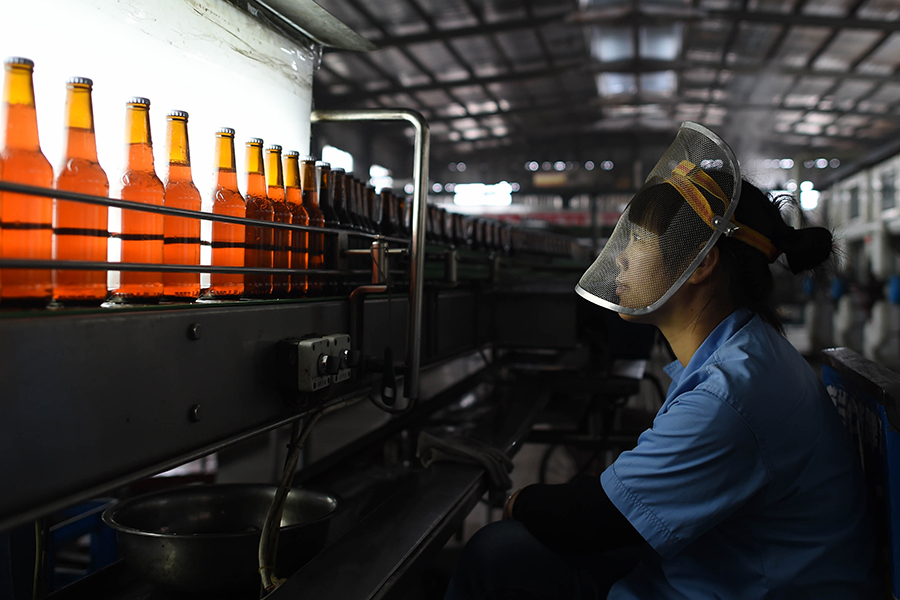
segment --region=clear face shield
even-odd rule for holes
[[[740,168],[730,148],[715,133],[696,123],[684,122],[673,142],[624,211],[609,240],[593,264],[583,275],[575,291],[589,301],[622,314],[639,315],[652,312],[668,300],[692,274],[723,232],[730,234],[736,229],[731,220],[739,198],[741,182]]]

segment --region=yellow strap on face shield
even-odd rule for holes
[[[703,188],[713,196],[722,201],[726,209],[730,203],[727,197],[718,184],[704,171],[689,161],[683,160],[673,170],[671,174],[665,181],[672,185],[707,225],[714,229],[713,219],[716,215],[708,202],[699,188]],[[738,227],[733,237],[759,250],[768,258],[769,262],[773,262],[781,253],[769,239],[753,229],[732,220],[733,224]]]

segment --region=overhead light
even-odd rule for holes
[[[512,201],[511,195],[514,187],[508,182],[503,181],[492,185],[481,183],[476,183],[456,184],[454,188],[454,204],[461,206],[501,206],[510,205]]]

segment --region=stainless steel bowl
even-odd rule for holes
[[[192,486],[152,493],[126,500],[111,507],[103,513],[103,521],[117,531],[119,552],[128,565],[150,582],[168,591],[183,593],[251,593],[259,588],[257,552],[261,530],[276,490],[275,486],[260,484],[218,484]],[[288,495],[281,524],[276,573],[286,577],[314,557],[324,546],[331,520],[340,504],[336,495],[295,487]]]

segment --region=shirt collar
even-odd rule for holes
[[[753,316],[752,312],[745,308],[740,308],[729,315],[711,332],[691,358],[687,366],[683,367],[677,359],[663,368],[664,372],[672,378],[674,384],[687,374],[692,373],[704,365],[717,349],[736,332],[747,324]]]

